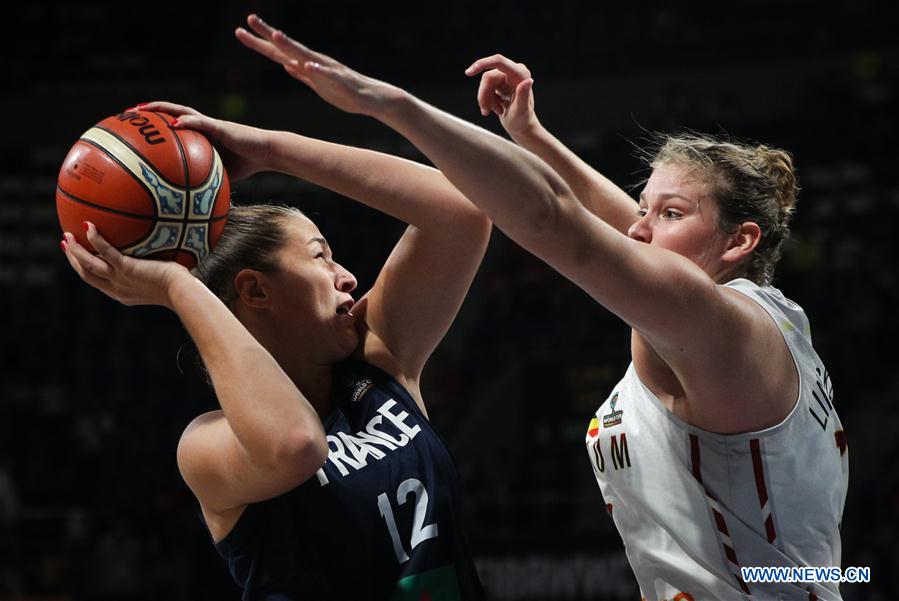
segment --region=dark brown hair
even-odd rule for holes
[[[191,272],[228,306],[238,296],[233,282],[235,277],[242,269],[253,269],[261,271],[270,271],[277,268],[277,253],[286,243],[285,221],[292,216],[305,216],[299,209],[282,205],[260,204],[244,206],[231,206],[223,232],[215,247]]]

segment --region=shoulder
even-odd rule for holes
[[[214,436],[213,432],[222,428],[229,427],[225,416],[222,410],[213,410],[195,417],[186,427],[179,442],[177,452],[177,463],[182,477],[197,499],[205,522],[214,542],[219,542],[229,533],[247,506],[243,504],[221,510],[214,509],[208,500],[212,496],[208,492],[208,477],[205,473],[204,455],[208,450],[205,441]]]
[[[177,459],[179,468],[183,477],[187,480],[194,467],[194,460],[199,448],[197,443],[208,436],[209,432],[228,424],[223,411],[219,409],[200,414],[187,425],[182,433],[177,449]]]
[[[215,424],[226,419],[222,410],[218,409],[201,414],[194,418],[185,428],[179,442],[179,454],[181,451],[181,446],[192,437],[202,435],[203,430],[210,427],[214,427]]]
[[[367,312],[367,296],[364,296],[354,307],[353,313],[358,318],[357,329],[359,337],[359,344],[352,358],[376,367],[397,381],[412,397],[426,417],[428,415],[420,390],[420,373],[406,373],[394,353],[379,335],[370,329],[366,320]]]
[[[745,298],[752,301],[751,305],[759,307],[763,312],[755,311],[760,315],[767,314],[782,334],[797,332],[811,342],[811,336],[809,319],[801,306],[787,297],[778,289],[772,286],[761,286],[747,279],[739,278],[726,283],[721,286],[736,298]]]

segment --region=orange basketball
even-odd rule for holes
[[[220,157],[208,140],[197,131],[171,129],[172,116],[162,113],[132,110],[107,118],[85,132],[68,153],[60,170],[56,195],[57,212],[63,231],[71,232],[82,245],[93,251],[85,236],[82,222],[91,221],[104,238],[123,253],[134,257],[177,261],[190,269],[207,255],[217,242],[224,227],[229,207],[230,183]]]

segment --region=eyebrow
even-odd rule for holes
[[[314,243],[319,243],[326,248],[330,247],[329,246],[326,240],[322,237],[312,237],[307,243],[307,245]]]
[[[658,195],[659,199],[664,201],[673,198],[677,198],[688,202],[692,204],[699,205],[698,201],[694,200],[678,194],[672,193],[663,193]],[[642,202],[647,202],[645,198],[645,193],[641,192],[638,199]]]

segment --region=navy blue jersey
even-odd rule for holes
[[[395,379],[372,365],[348,360],[335,369],[334,410],[324,423],[330,451],[326,464],[308,481],[279,497],[248,506],[231,532],[215,547],[229,562],[231,573],[244,591],[244,601],[355,600],[432,600],[483,599],[481,588],[461,527],[460,486],[453,461],[446,447],[410,395]]]

